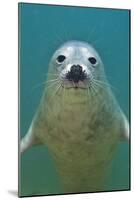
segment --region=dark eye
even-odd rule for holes
[[[57,63],[61,63],[67,58],[63,55],[59,55],[56,60],[59,62]]]
[[[88,59],[92,65],[95,65],[97,62],[96,58],[92,57],[89,57]]]

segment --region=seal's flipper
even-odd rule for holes
[[[27,133],[22,139],[20,143],[20,153],[23,153],[24,152],[31,147],[35,145],[38,145],[39,143],[39,142],[35,136],[33,130],[33,128],[32,123]]]
[[[122,120],[123,118],[121,125],[121,140],[129,140],[129,123],[125,115],[122,113],[123,117]]]

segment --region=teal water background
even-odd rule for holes
[[[123,10],[102,9],[88,8],[84,8],[61,6],[54,6],[34,4],[19,3],[19,32],[20,54],[20,130],[21,138],[26,133],[39,104],[43,89],[43,86],[39,86],[45,79],[50,59],[54,51],[64,42],[70,40],[82,40],[91,43],[99,53],[103,61],[108,79],[110,83],[114,88],[113,91],[120,105],[128,118],[129,116],[129,10]],[[19,194],[23,196],[52,194],[61,193],[62,189],[60,183],[54,164],[46,147],[35,147],[26,152],[21,158],[20,173],[20,190]],[[120,190],[129,189],[129,146],[125,141],[119,144],[116,155],[112,163],[112,172],[107,185],[107,190]]]

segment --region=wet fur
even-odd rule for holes
[[[93,96],[89,98],[86,91],[81,89],[81,91],[72,89],[70,89],[63,95],[63,87],[52,99],[52,92],[55,88],[51,88],[47,93],[46,91],[44,98],[43,98],[36,118],[34,124],[34,128],[35,134],[38,140],[43,144],[47,145],[54,159],[62,181],[65,188],[65,192],[80,192],[105,190],[104,184],[106,176],[106,172],[111,160],[117,144],[119,140],[121,129],[121,113],[119,108],[116,103],[115,99],[110,95],[108,95],[108,91],[103,90],[99,92],[99,97]]]

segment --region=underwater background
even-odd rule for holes
[[[33,117],[38,107],[44,86],[42,84],[45,80],[49,62],[55,50],[64,42],[70,40],[81,40],[86,41],[92,44],[101,56],[109,82],[113,87],[113,91],[121,107],[128,118],[129,118],[129,69],[129,11],[127,10],[104,9],[76,7],[62,6],[58,6],[35,4],[19,3],[19,62],[20,84],[20,137],[22,138],[26,133],[29,127]],[[20,157],[19,168],[19,196],[25,196],[38,195],[57,194],[62,193],[62,187],[52,159],[48,151],[47,147],[43,146],[32,148]],[[117,190],[128,190],[130,187],[129,173],[130,175],[129,162],[129,146],[127,142],[120,142],[117,151],[113,160],[111,174],[107,183],[106,191]]]

